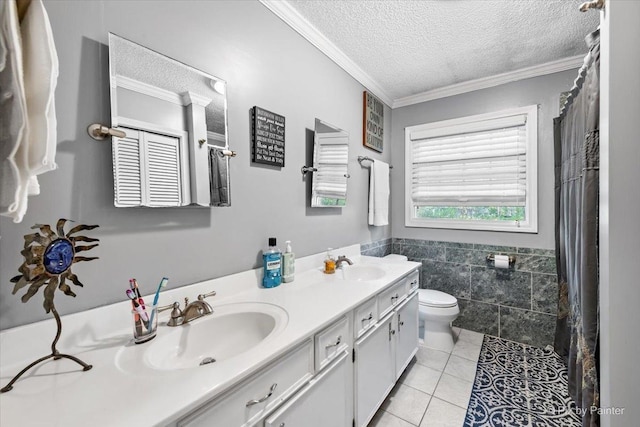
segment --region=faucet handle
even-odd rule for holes
[[[179,320],[181,319],[183,314],[180,308],[180,303],[176,301],[168,306],[158,307],[158,313],[170,309],[172,309],[170,316],[170,319],[167,324],[169,326],[176,326],[179,324]]]
[[[198,300],[202,301],[206,298],[217,295],[216,294],[216,291],[211,291],[211,292],[204,294],[199,294],[197,297]]]
[[[157,308],[157,311],[160,312],[167,311],[165,310],[172,309],[178,309],[179,311],[179,306],[180,306],[179,302],[176,301],[171,304],[165,306],[161,306]]]

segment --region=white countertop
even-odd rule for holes
[[[295,281],[268,290],[259,286],[261,270],[257,269],[166,291],[161,294],[160,303],[165,305],[188,296],[193,301],[197,294],[217,290],[217,295],[207,300],[213,307],[240,302],[256,302],[274,304],[286,310],[289,319],[286,327],[251,350],[230,359],[205,366],[167,371],[148,369],[133,370],[123,362],[123,355],[142,354],[148,344],[133,345],[128,301],[62,317],[63,333],[57,347],[60,352],[74,355],[94,367],[84,373],[80,366],[68,359],[50,360],[31,370],[15,383],[12,391],[0,394],[0,423],[1,427],[24,426],[145,426],[170,424],[212,399],[232,385],[254,373],[312,335],[420,265],[414,262],[388,262],[381,258],[359,256],[359,244],[333,252],[346,255],[357,264],[374,264],[385,270],[386,275],[379,280],[364,282],[348,282],[335,275],[324,275],[319,267],[325,255],[319,254],[297,260]],[[56,332],[53,319],[3,331],[0,335],[0,386],[5,386],[15,374],[35,359],[49,354],[51,342]],[[158,336],[168,332],[169,310],[159,316]]]

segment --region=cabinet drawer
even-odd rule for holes
[[[315,377],[300,391],[265,420],[264,427],[345,427],[351,426],[353,402],[352,398],[351,379],[352,373],[350,356],[347,351],[343,351],[331,365],[321,373]]]
[[[411,294],[414,291],[419,288],[419,271],[417,270],[411,273],[410,273],[406,281],[407,290],[407,294]]]
[[[366,331],[376,323],[378,317],[377,314],[377,299],[374,297],[362,304],[355,310],[354,325],[354,338],[358,338],[363,335]]]
[[[222,395],[211,403],[204,406],[177,423],[177,427],[210,427],[251,426],[270,411],[277,406],[303,386],[313,376],[313,346],[310,339],[303,344],[286,354],[277,361],[260,372]]]
[[[407,284],[407,277],[403,277],[397,282],[378,294],[378,306],[379,316],[382,318],[388,313],[401,301],[406,297],[407,293],[406,282]]]
[[[316,371],[319,371],[323,368],[343,351],[349,347],[349,337],[348,320],[345,315],[331,325],[315,335],[315,363]]]

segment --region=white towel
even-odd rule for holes
[[[0,128],[0,215],[11,217],[16,222],[20,222],[26,210],[29,175],[28,160],[28,148],[25,143],[28,132],[26,103],[24,93],[22,48],[17,11],[15,1],[1,1],[0,10],[0,84],[3,99],[0,105]]]
[[[374,160],[370,168],[369,208],[368,215],[368,225],[381,226],[388,225],[389,197],[390,192],[389,179],[389,165],[383,161]]]
[[[57,83],[58,73],[58,61],[52,32],[47,13],[41,0],[32,0],[21,23],[21,30],[23,50],[24,76],[24,87],[26,98],[29,132],[27,141],[29,158],[30,180],[36,192],[29,191],[30,195],[39,194],[39,188],[36,176],[56,168],[55,159],[57,140],[54,94]]]

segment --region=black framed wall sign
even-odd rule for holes
[[[252,162],[282,167],[285,167],[285,117],[256,106],[251,109],[251,128],[252,150]]]
[[[364,146],[379,152],[383,152],[383,138],[384,116],[384,104],[376,97],[367,91],[363,91],[363,144]]]

